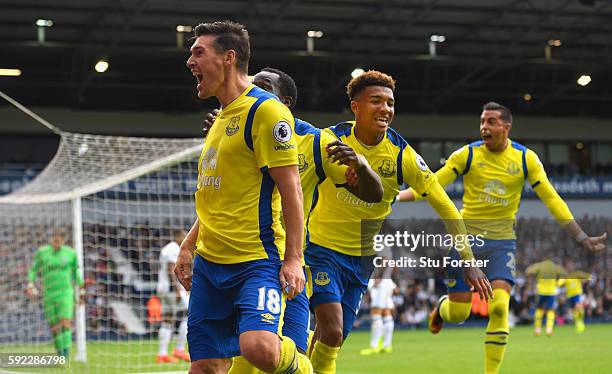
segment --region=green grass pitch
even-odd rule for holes
[[[368,356],[359,356],[359,350],[368,346],[369,333],[364,331],[352,333],[341,352],[337,363],[338,374],[433,373],[483,373],[483,342],[484,328],[452,328],[443,330],[440,335],[434,336],[423,330],[416,331],[400,330],[394,334],[393,353]],[[531,326],[511,329],[510,340],[501,373],[575,374],[582,373],[612,373],[612,324],[588,325],[585,333],[577,336],[571,326],[556,327],[553,337],[534,337]],[[137,343],[88,343],[89,362],[85,364],[72,362],[69,370],[45,369],[22,371],[42,373],[109,373],[166,372],[187,373],[188,364],[154,364],[157,347],[157,341],[146,341]],[[121,369],[105,368],[108,364]],[[7,351],[6,347],[0,347],[0,351]]]

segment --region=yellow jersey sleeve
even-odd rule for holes
[[[548,179],[543,166],[537,155],[532,150],[527,150],[526,159],[528,174],[528,180],[537,195],[542,201],[550,212],[561,226],[563,227],[570,223],[574,218],[566,203],[558,194]]]
[[[287,166],[292,165],[298,165],[297,141],[294,132],[294,118],[288,108],[278,101],[270,99],[263,102],[255,112],[253,124],[252,128],[253,148],[259,169]]]
[[[410,145],[406,145],[403,151],[401,163],[402,162],[402,180],[420,195],[427,195],[430,191],[432,187],[438,184],[436,175],[431,171],[421,156],[417,154],[415,150]]]
[[[468,153],[468,146],[464,146],[451,154],[451,155],[442,167],[435,173],[438,183],[443,187],[445,187],[452,183],[458,176],[462,174],[467,163]],[[412,188],[413,196],[415,196],[415,200],[423,200],[425,197],[418,193]]]
[[[453,179],[460,175],[465,174],[465,169],[467,165],[469,153],[469,146],[465,145],[452,153],[446,161],[444,166],[449,172],[453,172],[455,176]],[[440,181],[441,185],[445,186],[449,183],[443,183]]]
[[[336,162],[337,163],[332,162],[332,159],[328,157],[326,149],[327,145],[328,144],[338,139],[331,134],[330,134],[328,129],[320,131],[320,150],[323,169],[326,177],[330,179],[335,185],[346,184],[346,179],[345,174],[348,168],[346,165],[340,165]]]

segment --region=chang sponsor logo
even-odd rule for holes
[[[369,203],[362,200],[356,197],[352,194],[349,192],[343,190],[339,190],[336,194],[336,198],[340,201],[347,204],[355,206],[362,206],[366,208],[372,208],[374,205],[374,203]]]
[[[505,198],[501,197],[507,194],[507,189],[506,185],[502,182],[498,180],[489,180],[484,184],[482,192],[478,196],[478,200],[482,202],[488,203],[493,205],[504,206],[509,206],[509,200]]]
[[[202,157],[200,168],[200,172],[198,176],[197,188],[198,190],[204,187],[213,187],[216,191],[220,189],[222,177],[221,176],[205,175],[210,172],[215,172],[217,165],[217,150],[212,147],[207,149]]]

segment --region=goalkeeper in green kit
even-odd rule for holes
[[[40,273],[44,314],[53,334],[55,347],[59,355],[68,358],[70,349],[72,345],[72,321],[74,314],[75,299],[74,284],[78,285],[80,290],[83,285],[83,280],[78,270],[78,263],[75,250],[64,244],[64,234],[57,229],[53,234],[49,244],[38,249],[28,276],[29,283],[26,292],[29,297],[35,297],[38,293],[35,284],[38,272]],[[80,291],[81,297],[84,292]]]

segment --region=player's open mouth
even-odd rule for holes
[[[200,74],[194,71],[192,71],[193,76],[196,78],[198,84],[200,84],[201,83],[203,78],[202,74]]]
[[[492,139],[492,135],[490,134],[481,134],[482,139],[485,140],[490,140]]]

